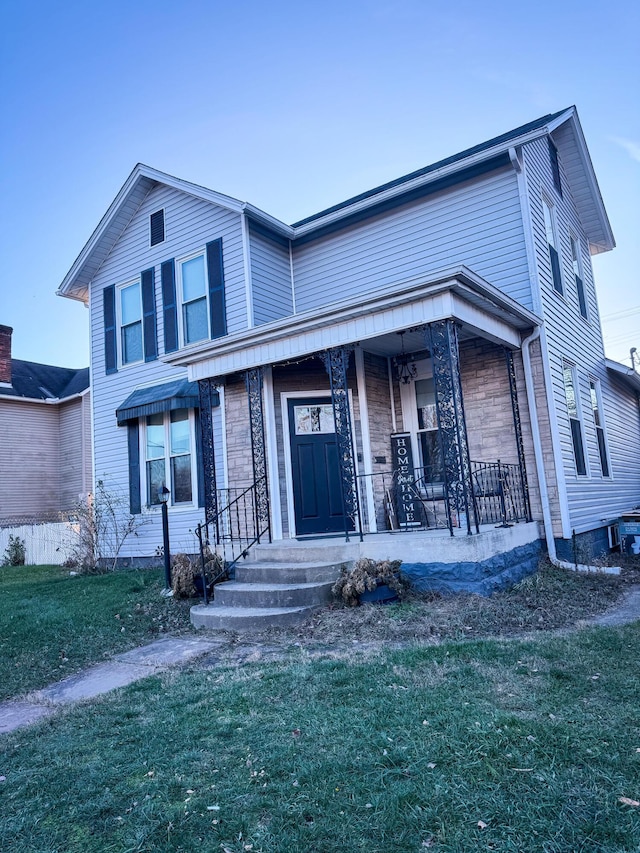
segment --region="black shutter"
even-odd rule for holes
[[[209,303],[211,326],[211,338],[217,338],[227,334],[223,265],[222,240],[218,239],[208,243],[206,247],[209,293]]]
[[[553,182],[556,189],[560,196],[562,197],[562,188],[559,165],[558,154],[557,149],[550,137],[547,137]]]
[[[198,507],[205,507],[205,477],[203,455],[202,445],[201,422],[199,409],[195,409],[195,445],[197,469],[197,479]]]
[[[105,361],[105,370],[106,374],[111,374],[117,372],[116,316],[115,305],[115,286],[112,285],[104,288],[103,295],[104,329]]]
[[[155,271],[153,267],[141,273],[142,304],[143,310],[143,330],[145,362],[149,362],[157,359],[156,309],[155,296]]]
[[[176,302],[175,271],[175,266],[174,259],[161,263],[161,276],[163,307],[164,331],[164,345],[165,353],[173,352],[178,349],[177,307]]]
[[[165,241],[164,218],[164,209],[162,209],[150,215],[150,246],[154,246]]]
[[[128,422],[127,427],[128,432],[127,436],[128,446],[129,470],[129,488],[130,510],[131,515],[141,513],[140,465],[139,440],[139,424],[137,420]]]
[[[549,250],[552,272],[553,287],[558,293],[562,294],[563,292],[560,268],[559,257],[557,250],[549,243]]]

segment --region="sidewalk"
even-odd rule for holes
[[[170,667],[186,664],[207,653],[226,641],[207,638],[183,637],[163,639],[116,656],[109,662],[99,664],[31,694],[25,699],[9,700],[0,704],[0,735],[9,732],[56,713],[59,707],[96,697],[117,688],[122,687]]]

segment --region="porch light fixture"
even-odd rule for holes
[[[395,366],[398,381],[404,384],[409,384],[417,376],[417,368],[410,356],[405,353],[404,340],[405,331],[397,332],[401,339],[401,354],[394,357],[393,361]]]
[[[165,593],[169,594],[172,587],[170,556],[169,531],[168,520],[168,508],[167,506],[170,495],[170,490],[163,484],[162,488],[158,490],[158,496],[161,504],[162,520],[163,542],[165,585]]]

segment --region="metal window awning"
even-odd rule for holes
[[[118,426],[122,426],[132,420],[151,415],[179,409],[199,408],[199,396],[198,383],[189,381],[185,378],[158,385],[139,389],[130,394],[116,411],[116,415]],[[219,406],[219,395],[216,391],[212,396],[212,402],[214,406]]]

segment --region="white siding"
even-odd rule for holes
[[[563,193],[562,198],[554,189],[547,141],[542,139],[524,146],[523,150],[537,271],[548,346],[549,365],[570,517],[570,528],[582,532],[601,526],[602,520],[624,510],[640,501],[640,427],[637,407],[631,394],[623,389],[620,383],[613,384],[604,364],[604,350],[588,242],[571,195],[561,159],[560,164]],[[576,365],[578,377],[577,393],[581,407],[587,469],[587,476],[577,476],[562,374],[563,358]],[[595,426],[592,415],[589,393],[589,376],[601,381],[605,425],[610,454],[611,479],[602,477]],[[561,296],[553,287],[543,217],[543,192],[554,205],[564,292]],[[572,233],[579,240],[584,286],[588,310],[588,321],[581,317],[573,272],[570,237]]]
[[[531,307],[530,284],[516,174],[509,168],[402,207],[316,241],[294,248],[294,272],[296,311],[304,311],[363,294],[418,275],[428,275],[462,263],[526,307]]]
[[[222,238],[228,332],[236,332],[247,327],[241,224],[239,215],[165,186],[157,186],[149,192],[92,282],[90,288],[92,359],[92,395],[95,453],[95,479],[104,481],[107,488],[128,502],[128,468],[127,429],[116,425],[115,411],[137,386],[158,384],[187,375],[185,370],[172,367],[159,360],[125,366],[112,375],[105,375],[104,345],[103,292],[105,286],[127,282],[152,265],[155,269],[158,349],[162,355],[164,347],[160,263],[203,248],[210,240]],[[203,518],[202,508],[189,507],[170,509],[171,550],[195,550],[193,534],[189,533]],[[122,556],[153,555],[162,541],[159,512],[155,509],[145,513],[146,522],[124,547]],[[149,248],[149,215],[161,208],[165,209],[165,243]]]
[[[254,323],[258,325],[290,315],[293,311],[291,271],[289,248],[250,229],[250,244],[251,276],[253,295]]]

